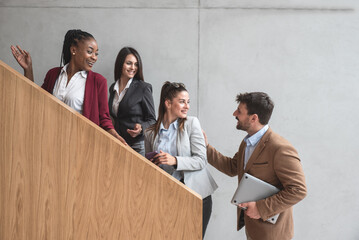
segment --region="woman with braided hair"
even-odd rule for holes
[[[109,113],[107,101],[107,80],[101,75],[91,71],[93,66],[97,60],[98,54],[98,47],[95,38],[89,33],[79,30],[70,30],[66,33],[63,45],[60,67],[56,67],[49,70],[46,75],[42,88],[49,92],[72,108],[92,121],[107,131],[122,142],[127,145],[125,141],[114,129]],[[11,46],[12,54],[24,71],[24,75],[32,81],[34,81],[31,56],[28,51],[23,50],[18,46]]]

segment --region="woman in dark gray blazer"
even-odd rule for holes
[[[115,82],[110,87],[109,92],[110,96],[109,101],[109,108],[111,117],[113,120],[115,128],[119,135],[124,138],[127,143],[136,151],[144,156],[144,142],[143,131],[149,126],[155,123],[155,116],[154,103],[152,93],[152,88],[151,84],[144,82],[142,67],[142,62],[140,56],[136,50],[130,47],[124,47],[119,52],[116,59],[114,72]]]
[[[145,145],[146,153],[157,151],[158,153],[151,159],[155,164],[159,165],[167,172],[203,197],[203,237],[211,215],[212,207],[212,203],[211,194],[216,190],[217,185],[207,168],[207,161],[205,141],[199,121],[196,117],[186,116],[189,109],[189,95],[184,85],[180,83],[175,83],[165,82],[162,88],[157,122],[145,131]]]

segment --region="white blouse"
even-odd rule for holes
[[[118,114],[118,109],[119,105],[126,93],[130,86],[132,82],[133,78],[129,80],[125,87],[121,92],[120,94],[119,89],[119,80],[117,80],[113,90],[115,91],[113,103],[112,108],[113,113],[116,115]]]
[[[53,95],[66,104],[81,114],[82,115],[85,90],[86,81],[87,77],[87,71],[80,71],[74,74],[67,85],[68,78],[67,71],[68,64],[66,64],[61,70],[60,74],[58,78],[55,83],[53,91]]]

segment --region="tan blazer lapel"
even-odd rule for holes
[[[258,144],[254,151],[249,159],[245,169],[244,168],[244,172],[248,172],[248,171],[251,167],[253,164],[253,163],[259,156],[265,147],[267,142],[268,141],[272,131],[271,131],[270,127],[261,139]],[[244,155],[243,158],[244,160]]]
[[[240,146],[239,150],[240,154],[240,158],[238,164],[240,165],[236,168],[238,168],[238,181],[239,183],[241,179],[244,173],[245,173],[244,168],[244,157],[246,145],[245,141],[243,141]]]

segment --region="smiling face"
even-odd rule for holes
[[[74,65],[76,71],[90,71],[97,60],[98,54],[98,46],[96,40],[92,38],[88,38],[90,39],[83,40],[78,42],[78,46],[73,46],[70,48],[72,56],[70,61],[73,61]]]
[[[136,75],[138,68],[138,63],[137,58],[132,54],[128,54],[130,55],[127,55],[123,64],[122,69],[121,78],[126,78],[127,80],[132,78]]]
[[[189,95],[187,91],[182,91],[178,93],[176,97],[171,100],[166,100],[166,111],[173,119],[182,118],[186,118],[187,116],[188,111],[190,107],[190,102]]]
[[[240,103],[238,107],[234,112],[233,115],[237,120],[237,126],[236,126],[238,130],[248,131],[250,129],[251,125],[251,115],[248,115],[248,111],[245,103]]]

